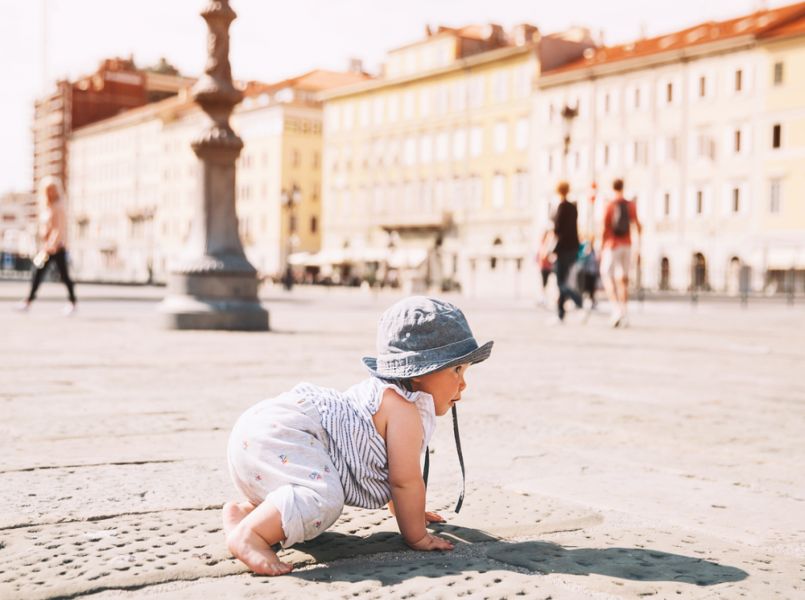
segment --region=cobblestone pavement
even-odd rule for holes
[[[272,333],[180,332],[160,330],[155,310],[162,289],[79,286],[79,313],[67,319],[60,312],[64,289],[49,283],[28,315],[13,313],[11,300],[24,294],[25,283],[0,283],[0,598],[193,598],[286,597],[481,598],[805,598],[805,355],[803,306],[718,304],[650,303],[634,306],[630,329],[610,330],[605,316],[594,312],[586,323],[575,314],[565,326],[547,326],[548,313],[527,300],[454,299],[465,310],[479,340],[496,340],[492,359],[469,370],[469,388],[459,408],[469,490],[460,516],[451,512],[460,481],[449,419],[440,424],[432,447],[429,507],[443,511],[449,524],[435,528],[458,541],[453,553],[430,554],[405,549],[387,512],[349,509],[331,530],[314,541],[282,552],[298,569],[283,578],[254,577],[226,553],[220,523],[220,506],[234,494],[225,469],[225,441],[234,419],[251,404],[305,379],[342,389],[364,377],[359,357],[373,351],[375,319],[396,296],[348,290],[295,289],[291,294],[268,290],[265,297],[273,329]]]

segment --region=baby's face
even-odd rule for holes
[[[414,378],[415,389],[429,393],[434,399],[435,415],[440,416],[445,415],[455,403],[461,399],[461,395],[466,386],[464,377],[466,371],[469,367],[469,363],[444,369],[419,377]]]

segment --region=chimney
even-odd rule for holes
[[[363,63],[361,59],[353,57],[349,59],[348,68],[348,72],[362,74],[364,73],[363,68]]]
[[[530,24],[525,23],[523,24],[519,24],[514,27],[512,34],[513,41],[516,46],[523,46],[533,41],[538,31],[538,28]]]

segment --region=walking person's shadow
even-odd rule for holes
[[[462,570],[462,562],[467,562],[459,559],[461,544],[483,545],[483,558],[490,559],[519,571],[524,569],[536,574],[562,573],[574,575],[589,575],[594,574],[635,581],[664,581],[707,586],[743,580],[749,575],[741,569],[693,557],[644,548],[575,548],[542,541],[510,542],[476,529],[450,525],[435,525],[431,527],[441,535],[456,542],[456,560],[451,559],[451,553],[441,554],[439,562],[452,568],[453,572]],[[326,563],[342,559],[386,552],[399,552],[407,549],[396,532],[379,532],[363,537],[332,532],[326,532],[314,540],[298,546],[299,551],[309,555],[318,563]],[[372,566],[371,573],[359,568],[337,568],[337,564],[327,568],[296,572],[292,576],[313,581],[325,580],[353,582],[376,578],[384,585],[393,585],[415,576],[438,577],[446,574],[444,570],[412,567],[411,563],[420,559],[423,554],[411,551],[397,558],[387,568]],[[478,552],[473,552],[472,566],[463,570],[476,570]]]

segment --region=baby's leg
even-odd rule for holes
[[[255,507],[250,501],[243,501],[241,502],[228,502],[224,504],[222,512],[224,533],[228,535]]]
[[[281,514],[275,505],[268,500],[264,501],[241,519],[227,535],[227,546],[231,553],[245,564],[254,572],[261,575],[280,575],[288,573],[293,569],[292,565],[280,561],[271,546],[286,539],[282,526]]]

